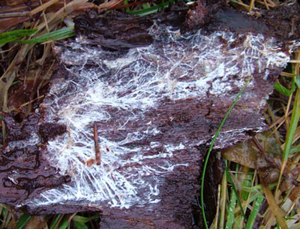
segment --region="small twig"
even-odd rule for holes
[[[0,18],[6,18],[21,17],[26,17],[30,15],[30,12],[9,12],[5,13],[0,13]]]
[[[113,1],[105,2],[103,3],[98,6],[98,10],[105,9],[110,9],[115,7],[123,2],[123,0],[111,0]]]
[[[251,140],[252,140],[255,145],[258,149],[261,154],[264,155],[265,155],[265,151],[259,142],[255,137],[254,135]]]
[[[24,103],[17,108],[14,108],[16,107],[10,109],[9,112],[13,111],[17,111],[17,112],[21,110],[22,108],[27,106],[27,105],[31,104],[36,101],[44,98],[45,96],[43,95],[41,96],[40,96],[25,103]]]
[[[31,11],[30,10],[30,14],[31,16],[36,14],[42,11],[43,11],[52,5],[58,2],[60,0],[51,0],[47,2],[34,9]]]
[[[95,148],[95,152],[96,164],[99,165],[101,164],[101,153],[99,145],[98,134],[98,130],[96,122],[94,124],[94,138]]]

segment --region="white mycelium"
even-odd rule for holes
[[[69,48],[62,52],[61,59],[72,76],[67,80],[57,80],[51,89],[49,99],[43,105],[46,111],[45,122],[58,122],[67,126],[67,133],[47,143],[48,158],[52,166],[56,167],[62,175],[70,175],[73,181],[60,187],[42,192],[39,198],[33,199],[25,203],[31,206],[40,206],[58,203],[88,203],[92,205],[125,208],[160,202],[159,187],[163,178],[174,170],[188,165],[187,161],[172,165],[171,159],[176,151],[190,148],[190,145],[196,145],[205,142],[195,142],[191,139],[169,139],[169,143],[163,144],[158,140],[143,144],[134,144],[134,142],[140,142],[151,136],[159,136],[160,131],[151,120],[143,121],[146,112],[161,105],[164,98],[175,101],[191,98],[204,99],[209,91],[210,96],[220,96],[235,97],[226,93],[232,86],[240,88],[244,85],[245,79],[255,73],[260,73],[266,79],[270,70],[280,67],[284,67],[290,56],[282,51],[281,44],[272,38],[267,38],[260,34],[235,34],[230,32],[218,31],[206,36],[200,32],[183,37],[179,31],[173,31],[169,28],[154,25],[150,30],[156,41],[150,46],[131,49],[127,53],[116,58],[107,56],[109,52],[96,47],[86,45],[84,36],[77,38],[76,42],[67,44]],[[101,164],[88,166],[88,162],[95,158],[95,151],[93,129],[95,122],[99,124],[98,129],[101,157]],[[234,84],[228,79],[235,75]],[[157,152],[153,154],[146,154],[152,150]],[[63,51],[62,46],[56,49]],[[137,128],[129,128],[131,124]],[[244,95],[251,97],[251,93]],[[266,99],[261,97],[262,102]]]

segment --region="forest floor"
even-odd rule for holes
[[[299,123],[300,109],[300,49],[294,51],[287,67],[280,75],[275,85],[275,92],[270,96],[264,118],[269,126],[269,131],[257,135],[249,142],[239,144],[222,152],[226,165],[222,181],[218,188],[218,205],[214,220],[210,228],[262,228],[285,228],[300,228],[300,205],[299,201],[300,193],[300,127]],[[1,56],[0,65],[0,126],[2,130],[0,136],[4,142],[6,131],[4,122],[1,115],[5,113],[13,113],[16,120],[22,120],[34,111],[39,102],[43,100],[51,77],[56,68],[56,61],[52,51],[52,47],[56,40],[64,39],[75,35],[73,18],[87,10],[96,9],[99,13],[110,10],[120,10],[128,12],[133,12],[137,15],[142,16],[160,11],[176,1],[163,1],[117,0],[88,2],[87,0],[33,0],[29,1],[17,0],[6,0],[0,3],[0,52]],[[79,229],[99,227],[100,215],[92,212],[68,214],[35,216],[22,212],[18,212],[8,205],[0,204],[0,228],[30,228],[39,229],[46,228],[55,229],[74,228]],[[271,10],[289,1],[231,0],[229,4],[236,9],[247,11],[254,17],[259,15],[260,10]],[[260,171],[249,158],[257,158],[262,154],[276,165],[267,171]],[[259,179],[263,176],[266,180]]]

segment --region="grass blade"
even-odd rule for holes
[[[24,213],[20,218],[16,227],[16,229],[22,229],[24,227],[31,217],[32,216],[27,213]]]
[[[290,90],[285,87],[277,81],[276,81],[274,85],[274,89],[280,93],[286,96],[290,96],[294,91],[295,90],[295,86]],[[291,84],[294,85],[294,84],[295,83]]]
[[[59,229],[66,229],[69,225],[69,224],[68,220],[64,220],[63,222],[59,227]]]
[[[54,220],[51,224],[49,229],[54,229],[57,224],[59,221],[59,220],[63,219],[62,218],[60,214],[56,216]]]
[[[286,142],[283,155],[283,162],[286,162],[288,158],[293,141],[295,132],[296,131],[299,120],[300,114],[300,88],[298,88],[296,93],[293,111],[292,114],[291,120],[287,135]]]
[[[293,147],[295,148],[291,148],[289,153],[292,154],[300,152],[300,147]],[[0,119],[1,121],[1,116]]]
[[[253,210],[251,212],[246,225],[245,229],[249,229],[253,228],[253,225],[255,221],[257,215],[260,207],[264,198],[262,195],[259,195],[257,198],[256,202],[254,204]]]
[[[294,77],[295,82],[298,88],[300,88],[300,75],[298,75]]]
[[[88,229],[87,225],[83,224],[85,223],[79,222],[75,222],[75,228],[78,229]]]
[[[204,203],[204,185],[206,170],[209,158],[213,148],[215,142],[225,122],[232,111],[234,107],[238,101],[240,97],[248,85],[250,81],[249,79],[236,97],[229,109],[222,121],[212,140],[208,151],[204,162],[203,170],[201,180],[200,200],[201,204],[201,208],[203,219],[204,224],[206,229],[209,229],[208,224],[206,219]]]
[[[87,217],[77,215],[75,216],[74,216],[72,220],[76,222],[82,223],[84,224],[95,219],[99,218],[99,216],[95,215],[97,216]]]
[[[67,38],[75,35],[73,28],[66,27],[61,29],[60,29],[34,38],[27,40],[21,40],[18,42],[25,44],[31,44],[42,43],[51,40],[59,40]]]
[[[0,34],[0,45],[3,45],[9,42],[15,41],[25,36],[31,35],[35,33],[38,30],[36,29],[22,29],[20,30],[15,30],[3,33]]]
[[[177,0],[171,0],[166,2],[162,1],[163,2],[159,4],[151,7],[147,7],[143,9],[139,10],[131,11],[126,11],[129,13],[133,15],[141,16],[145,16],[150,14],[155,13],[164,9],[168,7],[170,7],[168,6],[172,4]]]
[[[282,158],[282,164],[281,168],[280,173],[278,184],[276,190],[277,193],[277,190],[281,181],[281,180],[289,155],[291,152],[292,145],[294,137],[296,131],[300,116],[300,88],[297,88],[294,105],[292,113],[291,121],[289,126],[285,143],[285,145]]]
[[[225,229],[229,229],[233,228],[233,225],[235,221],[235,210],[237,197],[235,193],[231,189],[230,202],[227,214],[227,220],[226,224]]]
[[[0,35],[0,39],[3,39],[11,37],[21,37],[33,34],[34,33],[38,30],[36,29],[22,29],[20,30],[15,30],[7,32],[1,33]]]
[[[235,186],[235,184],[232,179],[231,176],[231,175],[228,170],[228,168],[226,165],[225,170],[226,174],[228,179],[232,186],[233,191],[236,196],[238,204],[241,210],[244,220],[246,220],[245,215],[245,213],[240,200],[239,197],[239,195]]]

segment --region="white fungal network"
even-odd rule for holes
[[[179,31],[155,25],[150,29],[155,41],[149,46],[130,49],[128,53],[114,57],[109,52],[98,47],[85,44],[85,37],[79,37],[72,43],[67,43],[68,48],[56,47],[61,54],[61,60],[72,76],[67,79],[55,79],[48,98],[44,102],[46,122],[57,122],[67,126],[67,133],[48,142],[47,147],[48,152],[47,156],[51,165],[57,168],[61,175],[71,175],[71,182],[43,192],[39,196],[24,203],[30,206],[43,206],[59,203],[88,203],[92,206],[107,206],[121,208],[157,203],[161,201],[159,188],[165,176],[175,170],[188,165],[188,160],[174,165],[170,160],[176,151],[190,148],[191,140],[182,138],[181,142],[171,138],[164,145],[159,140],[141,144],[133,144],[163,133],[151,121],[143,122],[146,112],[159,106],[165,98],[174,101],[190,98],[204,99],[209,89],[211,95],[217,97],[228,96],[227,92],[234,85],[227,80],[235,75],[235,87],[242,88],[247,77],[258,72],[266,79],[270,70],[285,66],[289,59],[288,53],[283,52],[281,43],[272,38],[267,38],[260,34],[235,34],[231,32],[218,31],[206,36],[200,31],[194,34],[182,36]],[[96,123],[98,127],[98,137],[101,154],[101,164],[90,164],[95,157],[93,127]],[[152,150],[157,152],[154,154],[147,154]],[[191,142],[196,145],[204,142]]]

